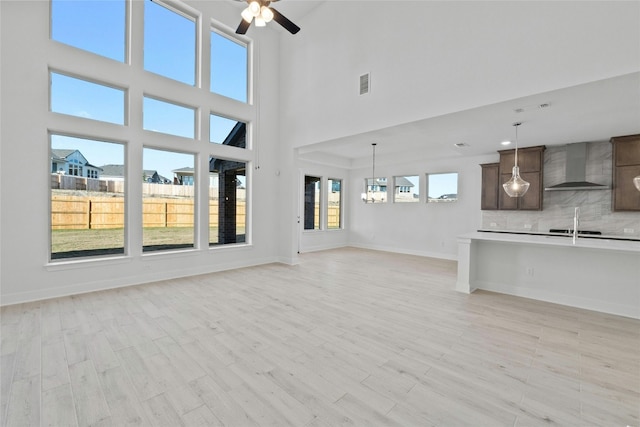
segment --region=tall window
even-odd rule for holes
[[[50,79],[51,88],[50,93],[50,107],[53,112],[65,114],[123,125],[125,121],[125,92],[122,90],[53,72],[50,72]]]
[[[419,176],[394,176],[394,203],[410,203],[419,201]]]
[[[321,186],[321,178],[312,176],[304,176],[304,230],[320,230],[320,208]]]
[[[196,71],[196,26],[195,19],[171,9],[155,1],[145,0],[144,5],[144,69],[163,76],[191,85],[195,85]]]
[[[247,46],[215,30],[211,30],[211,62],[210,71],[211,91],[218,94],[243,102],[247,102],[248,85],[247,83],[248,57]]]
[[[51,0],[51,39],[124,63],[126,49],[125,42],[126,30],[126,19],[125,0],[107,0],[85,1]]]
[[[222,159],[211,157],[209,161],[210,180],[209,185],[209,245],[222,245],[246,242],[246,207],[247,197],[246,162]]]
[[[328,194],[327,213],[327,229],[341,229],[342,227],[341,213],[342,209],[342,180],[338,179],[330,179],[328,181],[328,186],[329,190]]]
[[[106,178],[101,179],[100,172],[104,169],[95,165],[112,164],[124,165],[124,147],[120,144],[54,134],[50,138],[50,160],[52,173],[50,177],[50,200],[51,212],[50,239],[51,243],[50,256],[53,259],[100,256],[124,253],[125,202],[124,195],[124,175],[117,183]]]
[[[458,173],[439,173],[435,174],[427,174],[428,196],[428,203],[444,203],[457,201],[458,195]]]
[[[247,133],[250,123],[236,118],[255,117],[255,107],[249,104],[249,69],[251,49],[245,38],[214,29],[209,22],[203,25],[197,2],[166,0],[50,0],[50,44],[63,43],[75,49],[58,45],[54,52],[64,52],[64,58],[55,58],[56,69],[48,69],[50,90],[48,122],[51,136],[42,146],[49,151],[51,222],[51,259],[128,253],[124,238],[127,221],[142,208],[142,230],[128,234],[130,243],[146,252],[209,247],[198,244],[196,230],[211,229],[210,245],[247,243],[247,152],[243,153],[244,161],[217,158],[235,151],[223,146],[248,149]],[[196,159],[210,158],[211,169],[199,171],[204,182],[208,172],[211,198],[210,216],[196,216],[194,203],[199,183]],[[142,186],[142,200],[133,200],[132,209],[125,216],[124,201],[125,175],[134,173],[125,178]],[[203,49],[211,49],[211,61],[204,63],[198,58]],[[134,159],[142,159],[142,164],[125,164],[125,152]],[[202,76],[211,76],[211,85],[203,87],[198,83]],[[144,23],[140,31],[128,31],[129,23]],[[90,123],[86,120],[70,120],[62,114],[106,123]],[[105,77],[104,71],[114,66],[120,70]],[[210,112],[209,124],[201,118],[201,111]],[[210,46],[199,45],[209,34],[211,38]],[[50,59],[42,57],[41,66],[46,70]],[[207,125],[211,144],[200,142],[207,139]],[[142,46],[142,52],[129,46]]]
[[[194,185],[184,185],[185,177],[193,181],[194,174],[194,155],[147,148],[143,149],[143,175],[141,180],[143,199],[143,252],[189,248],[194,248]]]
[[[193,139],[195,135],[195,109],[155,99],[151,97],[145,96],[143,106],[144,116],[143,127],[144,129]]]
[[[227,118],[214,114],[210,114],[210,142],[214,143],[242,148],[246,148],[246,123]]]

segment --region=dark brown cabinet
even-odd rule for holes
[[[543,168],[545,146],[536,146],[518,149],[518,162],[521,177],[530,184],[529,191],[521,198],[510,198],[503,189],[502,184],[508,181],[512,175],[512,171],[515,161],[515,150],[500,150],[500,163],[482,164],[482,186],[481,209],[486,210],[542,210]]]
[[[611,138],[613,158],[613,174],[612,197],[613,211],[640,211],[640,193],[633,184],[633,178],[640,175],[640,135],[631,135]]]
[[[498,208],[499,193],[498,193],[500,185],[499,163],[491,163],[487,164],[481,164],[482,172],[482,183],[481,206],[481,210],[497,210]]]

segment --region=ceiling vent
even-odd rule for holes
[[[359,79],[360,84],[359,85],[359,94],[361,95],[368,94],[370,90],[370,73],[366,73],[366,74],[361,75]]]

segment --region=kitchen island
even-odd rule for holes
[[[578,237],[574,246],[572,237],[545,233],[521,233],[480,231],[458,236],[458,274],[456,290],[467,293],[480,289],[514,295],[640,319],[640,241],[604,236],[596,238]]]

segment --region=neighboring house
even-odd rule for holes
[[[143,170],[143,181],[149,183],[171,184],[171,180],[158,174],[159,173],[155,170]]]
[[[413,189],[414,185],[413,183],[404,177],[395,177],[395,200],[404,199],[414,199]]]
[[[100,179],[110,181],[124,181],[125,170],[124,165],[118,165],[110,164],[101,166],[102,172]]]
[[[246,148],[246,123],[242,122],[237,122],[236,124],[222,143],[222,145],[225,145],[242,148]]]
[[[89,163],[79,150],[71,149],[51,149],[51,169],[52,173],[62,173],[73,176],[77,176],[96,179],[99,179],[102,169]]]
[[[185,167],[171,171],[174,173],[174,184],[181,185],[187,185],[194,186],[194,168],[190,167]]]
[[[51,173],[66,173],[67,168],[66,167],[67,161],[63,158],[58,156],[52,152],[51,155]]]

